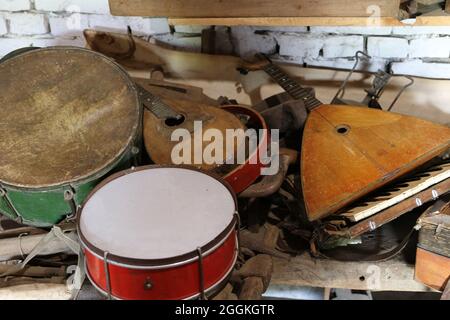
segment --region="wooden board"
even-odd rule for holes
[[[346,217],[354,222],[360,221],[407,199],[414,196],[423,191],[445,180],[450,179],[450,164],[446,164],[441,166],[438,171],[430,171],[427,176],[425,176],[418,180],[410,182],[407,182],[396,188],[391,192],[387,191],[390,195],[384,195],[377,198],[370,199],[371,201],[366,201],[351,208],[347,211],[343,212],[341,215]],[[437,198],[440,194],[436,193],[435,198]]]
[[[212,25],[221,26],[243,26],[247,25],[256,26],[365,26],[369,27],[390,26],[450,26],[450,15],[431,16],[420,16],[414,19],[409,19],[403,22],[394,17],[382,17],[378,18],[366,17],[259,17],[237,18],[169,18],[169,24],[174,25],[203,25],[208,26]],[[450,8],[447,12],[450,13]]]
[[[382,291],[401,291],[424,292],[433,290],[414,280],[414,266],[408,264],[399,258],[397,258],[382,262],[342,262],[331,260],[314,259],[307,252],[294,258],[288,262],[286,260],[274,258],[274,272],[272,276],[271,285],[290,286],[302,286],[322,288],[337,288],[359,290]]]
[[[450,258],[442,256],[420,248],[418,248],[417,251],[415,276],[417,280],[435,289],[442,291],[447,284],[447,282],[450,278]]]
[[[156,0],[110,0],[110,7],[113,15],[124,16],[144,16],[185,17],[258,17],[262,16],[281,17],[309,16],[322,17],[346,17],[350,16],[359,17],[369,17],[376,13],[378,17],[393,17],[397,16],[399,9],[399,0],[361,0],[357,1],[347,0],[286,0],[281,3],[271,0],[168,0],[164,1]]]

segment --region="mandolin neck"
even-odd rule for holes
[[[165,103],[158,97],[154,95],[150,92],[138,84],[137,87],[140,99],[144,107],[145,108],[152,113],[159,119],[161,120],[174,119],[178,119],[182,117],[182,115],[178,113]]]
[[[290,95],[295,99],[304,101],[305,107],[310,111],[323,104],[322,102],[315,98],[311,91],[301,86],[282,70],[276,65],[271,63],[264,67],[264,71],[272,78]]]

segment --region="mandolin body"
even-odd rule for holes
[[[226,138],[226,129],[238,129],[245,130],[245,127],[239,119],[231,113],[216,107],[187,100],[173,99],[165,97],[162,100],[172,107],[171,108],[185,117],[185,121],[177,125],[173,126],[167,125],[165,121],[159,119],[153,114],[146,110],[144,113],[144,138],[146,150],[154,163],[164,165],[174,164],[172,160],[172,153],[176,145],[184,142],[188,144],[186,149],[191,151],[190,159],[195,166],[204,170],[211,170],[219,166],[216,164],[211,164],[203,161],[203,153],[205,149],[211,142],[209,141],[202,141],[204,133],[209,129],[213,129],[220,132]],[[183,129],[191,136],[190,140],[181,140],[172,139],[172,134],[178,129]],[[236,142],[231,154],[226,153],[231,151],[226,149],[226,144],[224,140],[222,152],[223,156],[223,162],[230,157],[237,153],[238,146]],[[195,148],[195,136],[200,137],[199,144],[200,148]],[[201,162],[193,162],[198,158]]]
[[[310,113],[305,126],[302,145],[301,174],[302,189],[309,220],[313,221],[327,216],[338,211],[347,205],[401,176],[415,169],[450,148],[450,128],[413,117],[374,109],[348,106],[322,105],[313,109]]]

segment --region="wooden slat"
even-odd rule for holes
[[[378,19],[362,17],[260,17],[238,18],[169,18],[169,24],[174,25],[194,25],[239,26],[243,25],[260,26],[366,26],[370,27],[385,26],[406,26],[410,25],[419,26],[450,26],[450,15],[442,16],[419,16],[414,20],[410,20],[411,23],[404,23],[393,17],[382,17]]]
[[[307,252],[294,258],[288,262],[282,259],[274,259],[274,271],[271,282],[271,286],[303,286],[321,288],[338,288],[359,290],[380,291],[409,291],[414,292],[427,291],[431,291],[429,288],[414,280],[414,266],[407,263],[400,258],[396,258],[381,262],[342,262],[331,260],[314,259]]]
[[[350,16],[359,17],[369,17],[375,14],[379,17],[396,17],[399,10],[399,0],[360,0],[356,1],[352,0],[284,0],[281,5],[278,1],[268,0],[169,0],[164,1],[156,0],[110,0],[110,7],[113,15],[125,16],[144,16],[185,17],[268,17],[290,17],[294,16],[303,17],[307,16],[320,17],[346,17]]]
[[[445,11],[446,13],[450,13],[450,0],[446,0],[445,7]]]

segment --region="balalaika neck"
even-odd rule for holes
[[[315,98],[311,91],[302,87],[288,75],[283,71],[276,65],[272,64],[268,64],[263,70],[270,76],[290,95],[295,99],[304,101],[305,107],[310,111],[323,104],[322,102]]]

